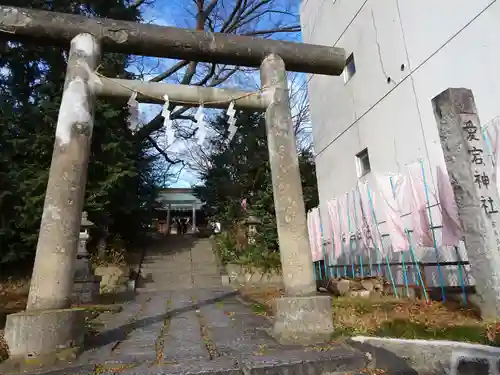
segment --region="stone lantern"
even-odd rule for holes
[[[83,212],[81,222],[79,238],[79,243],[76,260],[74,277],[73,298],[73,302],[79,304],[84,304],[94,302],[99,296],[100,292],[100,282],[102,278],[93,274],[93,272],[89,254],[87,250],[87,244],[90,239],[89,229],[95,226],[92,222],[88,220],[88,216],[87,212]]]
[[[247,227],[247,231],[248,243],[251,244],[255,244],[256,240],[257,230],[258,227],[261,223],[260,219],[253,215],[249,215],[245,221],[244,222],[244,223]]]

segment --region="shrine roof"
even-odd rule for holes
[[[163,209],[167,209],[169,203],[173,209],[181,209],[192,208],[192,205],[195,204],[197,209],[201,208],[203,204],[199,199],[195,197],[193,193],[193,189],[187,188],[167,188],[160,191],[156,200],[162,207]]]

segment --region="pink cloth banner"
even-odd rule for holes
[[[394,176],[392,187],[389,176],[384,176],[376,174],[375,176],[377,183],[379,193],[383,203],[387,224],[387,230],[389,234],[394,252],[401,252],[408,249],[409,245],[405,231],[405,226],[401,216],[401,211],[397,200],[401,195],[404,192],[405,180],[403,176]],[[393,185],[394,186],[396,199],[393,194]]]
[[[351,191],[346,193],[346,204],[348,215],[349,224],[348,228],[350,233],[349,234],[350,236],[357,235],[357,224],[356,220],[355,201],[354,191],[352,189]]]
[[[492,162],[494,167],[493,170],[492,182],[495,183],[498,194],[500,195],[500,119],[496,119],[491,122],[484,133],[487,141],[487,143],[490,149]]]
[[[328,213],[330,222],[330,227],[332,232],[332,236],[334,249],[335,260],[339,258],[342,252],[342,237],[341,224],[339,216],[339,206],[337,198],[327,202]]]
[[[459,218],[453,188],[450,182],[447,172],[439,165],[437,168],[437,175],[438,193],[442,216],[442,245],[451,246],[458,246],[459,243],[463,236],[462,227]]]
[[[425,192],[425,186],[422,173],[422,167],[420,163],[414,163],[407,166],[408,172],[409,182],[407,186],[410,198],[410,202],[411,216],[413,231],[412,237],[415,242],[416,246],[423,247],[433,247],[434,243],[432,237],[429,221],[427,203]]]
[[[363,183],[358,180],[358,186],[359,202],[361,207],[364,233],[367,249],[378,249],[382,253],[384,253],[382,242],[378,228],[378,224],[376,221],[376,216],[374,212],[373,213],[374,208],[370,202],[368,192],[368,187],[367,183]],[[372,196],[372,200],[374,199]]]
[[[348,192],[342,196],[338,198],[338,208],[340,220],[340,226],[342,242],[343,245],[349,245],[349,222],[348,199]]]
[[[364,251],[368,251],[370,247],[370,239],[369,230],[362,208],[360,197],[359,189],[357,187],[352,190],[352,198],[354,210],[354,216],[356,223],[356,235],[360,240],[360,244],[363,248]]]
[[[344,244],[348,246],[350,245],[352,227],[352,223],[351,216],[352,211],[350,207],[349,196],[348,191],[344,196],[339,199],[340,205],[340,221],[342,225],[342,237],[344,240]]]
[[[309,236],[309,240],[313,262],[323,260],[323,252],[321,231],[320,224],[320,214],[318,208],[314,208],[308,213],[307,218],[308,232]]]
[[[356,235],[359,240],[359,244],[364,252],[369,252],[369,250],[374,248],[371,236],[370,229],[367,219],[363,210],[362,205],[360,193],[358,186],[351,191],[351,197],[353,213],[351,216],[355,222],[355,228],[353,228],[353,232],[355,231]]]
[[[365,186],[366,190],[367,204],[369,204],[369,210],[371,217],[372,223],[374,230],[376,242],[375,242],[379,250],[384,256],[388,254],[388,250],[384,244],[382,240],[381,233],[378,220],[381,220],[377,212],[377,193],[376,195],[367,183]],[[372,198],[370,203],[370,201],[368,197]],[[367,194],[370,193],[370,195]]]

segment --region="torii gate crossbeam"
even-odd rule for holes
[[[181,59],[192,61],[208,62],[259,68],[263,59],[270,54],[277,54],[284,60],[288,71],[333,75],[338,75],[342,72],[345,62],[345,54],[343,49],[324,46],[299,43],[193,30],[94,17],[90,18],[78,15],[6,6],[0,6],[0,38],[33,41],[40,43],[66,47],[76,35],[83,33],[90,33],[96,37],[107,51],[147,56]]]

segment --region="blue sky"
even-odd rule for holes
[[[193,27],[195,19],[193,14],[194,4],[192,0],[156,0],[150,5],[143,6],[143,17],[145,21],[150,23],[168,26],[183,27]],[[166,59],[159,60],[155,58],[144,58],[141,64],[143,68],[144,79],[149,79],[156,75],[158,71],[166,70],[173,62]],[[180,174],[179,180],[170,186],[173,187],[188,187],[199,182],[196,176],[188,170],[184,169]],[[140,104],[140,108],[142,121],[146,122],[156,115],[161,110],[161,106]],[[189,146],[186,142],[178,141],[167,150],[175,157],[175,153],[183,152]],[[293,3],[294,13],[298,14],[297,8],[301,0],[274,0],[278,7],[287,6]],[[269,29],[272,24],[270,19],[259,19],[259,29]],[[230,9],[235,0],[219,0],[222,4]],[[300,34],[298,33],[291,37],[292,40],[300,41]],[[289,35],[282,34],[278,37],[285,39],[291,40]],[[295,20],[291,19],[291,23],[294,21],[298,23],[298,19]],[[131,70],[137,73],[137,68]]]

